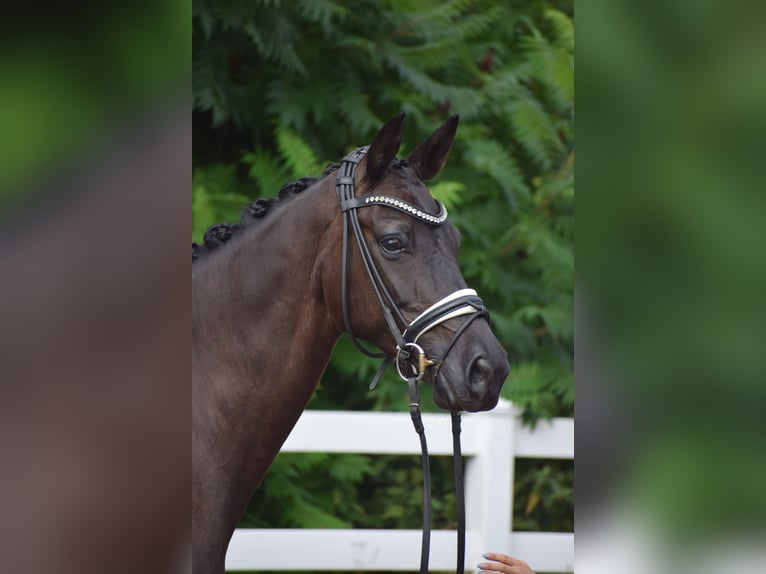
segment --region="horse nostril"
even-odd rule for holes
[[[478,357],[471,365],[469,372],[469,381],[472,389],[481,390],[492,380],[493,370],[488,360],[483,357]]]

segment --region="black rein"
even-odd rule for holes
[[[355,196],[354,174],[358,165],[367,153],[368,146],[351,151],[343,160],[337,173],[336,192],[343,218],[342,261],[342,304],[345,329],[357,349],[368,356],[385,359],[370,385],[374,387],[391,361],[387,353],[368,350],[355,336],[351,327],[348,300],[348,245],[350,233],[354,234],[364,266],[388,326],[397,344],[396,367],[400,375],[408,384],[412,422],[420,440],[424,489],[423,516],[420,574],[427,574],[430,548],[431,514],[430,465],[424,427],[422,422],[418,388],[419,381],[424,378],[427,366],[433,366],[434,379],[449,352],[459,337],[474,320],[480,317],[488,318],[488,313],[482,301],[472,289],[462,289],[440,300],[411,322],[406,321],[385,285],[363,236],[357,213],[358,208],[375,205],[381,205],[396,209],[430,225],[440,225],[447,220],[447,211],[437,199],[439,214],[428,213],[405,201],[382,195]],[[465,508],[462,458],[460,440],[461,416],[459,411],[453,410],[451,414],[453,441],[453,465],[455,481],[458,525],[457,574],[463,574],[465,561]],[[449,342],[438,360],[429,360],[425,352],[416,342],[423,333],[448,320],[463,315],[468,316]]]

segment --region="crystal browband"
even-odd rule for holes
[[[448,214],[446,208],[442,203],[435,199],[434,200],[439,208],[439,213],[435,214],[428,213],[405,201],[387,196],[376,195],[345,200],[341,204],[341,210],[345,212],[350,209],[354,209],[365,206],[376,205],[381,205],[391,207],[417,218],[427,223],[434,225],[440,225],[446,221]]]

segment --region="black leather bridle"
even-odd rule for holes
[[[418,384],[425,376],[429,367],[433,367],[430,375],[434,381],[444,361],[458,339],[473,321],[481,317],[489,318],[487,309],[473,289],[460,289],[436,302],[411,321],[407,321],[385,285],[364,238],[357,214],[358,209],[375,205],[380,205],[396,209],[427,224],[437,226],[447,221],[447,209],[435,199],[439,211],[435,214],[429,213],[405,201],[388,196],[374,194],[356,197],[354,175],[359,164],[365,156],[369,145],[355,150],[342,159],[336,178],[336,192],[343,218],[341,285],[342,309],[345,329],[355,347],[368,356],[384,359],[369,388],[373,389],[392,360],[387,353],[368,350],[356,337],[351,326],[348,299],[348,246],[350,234],[354,235],[364,265],[387,325],[397,344],[394,362],[400,377],[408,383],[411,417],[421,445],[424,488],[423,521],[420,573],[427,574],[430,545],[431,516],[430,467],[425,433],[420,412]],[[465,559],[465,508],[462,461],[460,441],[460,412],[454,409],[451,413],[453,440],[453,462],[456,490],[458,529],[457,574],[463,574]],[[432,360],[418,343],[419,338],[426,332],[451,319],[462,316],[466,317],[438,358]]]

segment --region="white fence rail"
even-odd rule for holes
[[[463,454],[468,458],[466,464],[467,547],[466,570],[472,571],[484,552],[501,552],[525,559],[536,572],[574,572],[574,537],[573,533],[541,533],[513,532],[511,523],[514,461],[516,457],[570,459],[574,457],[574,419],[555,419],[550,423],[540,422],[534,432],[521,426],[518,414],[508,401],[501,401],[494,411],[463,415]],[[291,570],[416,571],[419,563],[421,532],[416,530],[273,529],[236,529],[226,557],[226,570]],[[386,454],[420,454],[419,444],[408,413],[305,411],[283,446],[282,451]],[[423,414],[431,455],[451,455],[452,439],[449,414]],[[456,531],[433,531],[432,535],[430,571],[453,571],[456,558]]]

